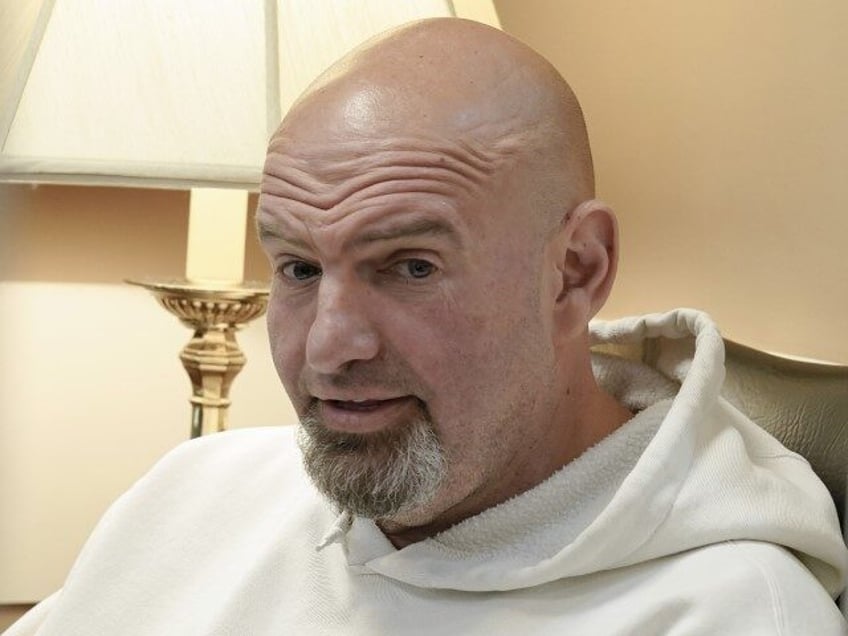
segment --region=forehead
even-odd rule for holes
[[[377,178],[376,171],[392,170],[400,177],[411,177],[456,179],[468,186],[482,184],[506,164],[516,152],[509,144],[495,142],[488,144],[469,138],[449,139],[422,135],[387,136],[376,140],[368,138],[318,141],[302,141],[285,135],[274,138],[269,145],[260,191],[274,193],[287,183],[312,191],[326,193],[358,176],[368,180]]]
[[[260,190],[260,215],[329,226],[355,213],[360,217],[413,209],[420,211],[453,208],[456,213],[470,201],[479,201],[493,194],[500,173],[514,161],[516,153],[509,143],[484,143],[468,138],[448,139],[422,135],[337,140],[305,141],[281,134],[270,143]]]

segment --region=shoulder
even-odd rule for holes
[[[191,480],[193,489],[203,486],[197,482],[201,477],[214,483],[230,479],[237,474],[241,480],[254,475],[276,472],[298,474],[302,468],[295,438],[295,426],[240,429],[218,433],[184,442],[173,449],[160,459],[146,475],[140,479],[133,489],[146,488],[163,481],[169,482],[169,487],[177,486],[181,480]]]
[[[169,452],[113,504],[102,518],[86,546],[83,555],[94,546],[144,543],[152,541],[154,536],[163,541],[171,534],[177,537],[193,525],[212,526],[230,526],[281,507],[279,501],[315,500],[315,493],[304,472],[295,440],[293,427],[268,427],[224,432],[182,443]]]
[[[68,579],[69,584],[81,577],[94,582],[98,576],[108,580],[103,571],[121,563],[124,571],[147,571],[156,563],[203,562],[220,552],[221,536],[227,536],[230,545],[251,535],[256,529],[273,533],[278,525],[299,514],[308,514],[320,505],[320,498],[304,473],[292,430],[288,427],[247,429],[221,433],[183,443],[168,453],[106,511],[86,543]]]
[[[204,458],[225,459],[237,461],[249,458],[259,459],[279,457],[281,453],[286,455],[296,453],[295,432],[296,426],[273,426],[230,430],[189,440],[180,444],[166,454],[156,467],[166,466],[189,459],[195,460]]]
[[[848,628],[835,603],[815,577],[789,550],[774,544],[756,541],[728,541],[704,547],[672,558],[671,569],[685,575],[687,580],[680,588],[681,594],[691,596],[688,606],[700,621],[726,633],[771,634],[782,636],[817,634],[824,636],[848,634]]]
[[[794,554],[784,547],[764,542],[735,541],[728,544],[728,558],[739,561],[740,567],[748,571],[753,584],[759,585],[773,610],[774,618],[780,634],[816,633],[821,634],[848,634],[848,628],[835,603],[815,576]]]
[[[97,524],[74,565],[57,602],[33,616],[32,622],[44,620],[44,633],[76,634],[161,633],[200,633],[208,607],[226,607],[263,564],[294,568],[305,555],[311,555],[320,534],[335,516],[308,481],[302,466],[292,427],[235,430],[185,442],[166,454],[153,468],[115,502]]]

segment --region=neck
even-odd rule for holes
[[[377,525],[383,533],[396,549],[401,549],[407,546],[429,538],[438,534],[456,523],[457,522],[447,522],[443,520],[436,521],[427,524],[407,526],[391,520],[378,520]]]
[[[547,479],[586,450],[600,441],[632,417],[632,413],[611,396],[599,389],[591,377],[590,390],[575,410],[571,411],[577,404],[570,394],[562,402],[570,407],[565,412],[579,412],[583,414],[577,423],[556,416],[529,450],[498,471],[494,480],[490,480],[451,506],[439,509],[439,504],[435,501],[428,506],[393,518],[377,520],[377,525],[393,545],[398,549],[431,537],[470,517],[531,489]],[[444,491],[452,491],[461,484],[446,484]]]

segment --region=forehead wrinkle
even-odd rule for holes
[[[298,195],[305,199],[312,198],[324,189],[324,183],[295,162],[286,162],[282,169],[277,165],[272,172],[268,165],[271,162],[267,161],[263,171],[262,180],[260,188],[262,193],[273,194],[279,196]],[[283,155],[276,155],[275,158],[286,159]],[[321,201],[315,200],[314,205],[319,206]],[[279,164],[283,162],[274,161]]]
[[[330,200],[337,198],[334,193],[319,197],[304,197],[302,193],[275,193],[265,190],[260,197],[259,211],[272,216],[277,216],[280,211],[303,222],[309,217],[318,227],[330,225],[354,213],[367,213],[374,209],[384,209],[388,212],[406,210],[411,208],[424,209],[447,206],[456,207],[450,203],[457,195],[457,191],[463,185],[445,180],[419,176],[419,178],[378,179],[375,183],[360,190],[355,190],[351,196],[340,201]],[[422,200],[415,195],[439,197],[435,200]]]
[[[262,196],[289,202],[299,202],[321,210],[326,211],[343,204],[353,204],[384,193],[428,193],[449,196],[458,188],[471,191],[482,183],[483,179],[470,177],[442,166],[400,165],[392,165],[372,169],[362,175],[354,177],[334,187],[322,188],[321,192],[313,192],[306,189],[282,176],[275,175],[263,181]]]
[[[363,180],[348,192],[340,193],[335,207],[345,210],[352,206],[357,206],[365,202],[393,194],[430,194],[445,197],[455,196],[459,193],[473,194],[475,189],[480,186],[480,181],[468,179],[451,171],[439,168],[415,169],[406,168],[399,169],[393,168],[378,171]]]
[[[496,160],[501,148],[498,137],[507,136],[500,133],[485,135],[485,139],[477,139],[483,135],[455,134],[450,136],[427,134],[417,134],[394,135],[387,133],[372,137],[350,133],[347,139],[333,139],[326,142],[303,140],[294,141],[283,131],[270,140],[267,154],[283,158],[293,165],[308,166],[315,162],[319,163],[327,160],[328,150],[337,156],[353,159],[376,156],[381,153],[393,151],[428,152],[453,156],[457,159],[482,168],[482,164]],[[510,126],[505,126],[504,130],[510,130]]]
[[[420,137],[404,137],[376,141],[366,140],[339,142],[332,144],[304,143],[290,144],[283,138],[272,139],[263,177],[262,191],[288,198],[298,198],[325,210],[356,193],[382,180],[401,178],[402,170],[415,171],[429,170],[435,180],[441,175],[446,176],[453,174],[470,186],[479,186],[492,176],[503,163],[512,157],[519,145],[508,140],[499,140],[485,145],[473,139],[435,139]]]
[[[314,217],[315,210],[298,202],[286,207],[284,216],[259,206],[256,223],[260,241],[282,241],[305,248],[312,248],[309,242],[296,238],[297,231],[292,229],[296,223],[303,227],[310,240],[314,242],[313,229],[320,232],[337,225],[346,226],[348,220],[354,220],[354,227],[363,227],[361,233],[342,241],[346,245],[359,246],[379,240],[400,235],[394,227],[411,225],[411,234],[453,234],[449,237],[456,246],[460,243],[458,230],[454,226],[457,221],[455,206],[445,206],[443,200],[423,202],[407,200],[407,195],[414,195],[415,191],[404,189],[400,192],[388,192],[372,198],[357,207],[353,214],[349,214],[342,210],[331,216]],[[263,214],[275,220],[264,221]],[[427,233],[422,231],[420,225],[425,225],[425,220]],[[282,225],[279,230],[275,225]]]
[[[325,210],[331,207],[324,183],[317,179],[309,173],[295,165],[276,166],[269,168],[270,161],[266,161],[260,186],[260,196],[273,198],[302,203],[312,207]],[[274,158],[286,158],[278,155]],[[277,164],[282,163],[275,160]]]

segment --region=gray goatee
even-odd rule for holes
[[[342,509],[367,518],[380,519],[389,518],[418,507],[432,499],[444,479],[446,464],[443,451],[426,408],[419,403],[416,415],[408,422],[377,433],[363,434],[340,433],[327,429],[321,421],[318,403],[314,401],[302,418],[297,436],[307,473],[320,491]]]

